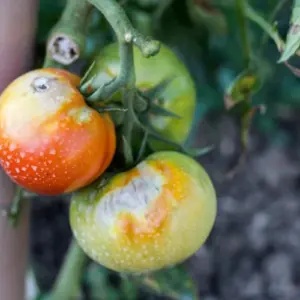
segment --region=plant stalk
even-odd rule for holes
[[[126,87],[127,89],[130,87],[134,88],[135,84],[133,53],[133,45],[136,45],[142,53],[144,57],[150,57],[156,55],[160,49],[160,43],[150,37],[146,37],[138,32],[131,24],[125,12],[118,2],[114,0],[87,0],[93,5],[102,13],[111,26],[117,37],[119,45],[120,59],[120,71],[117,77],[111,81],[101,86],[93,86],[93,82],[91,82],[90,87],[94,92],[85,99],[88,101],[93,102],[97,102],[101,100],[105,101],[107,99],[114,93],[120,89]],[[79,86],[82,91],[84,83]]]
[[[272,38],[276,45],[280,52],[281,51],[282,51],[285,46],[284,42],[281,38],[276,29],[270,24],[261,16],[248,4],[246,4],[246,16],[260,27],[268,34],[270,38]]]
[[[240,27],[242,44],[244,56],[245,65],[246,69],[248,69],[250,65],[251,57],[251,51],[248,32],[247,21],[245,10],[245,0],[236,0],[236,4],[238,17]]]
[[[70,245],[64,261],[63,266],[59,274],[54,287],[51,293],[47,298],[47,300],[74,300],[78,294],[80,290],[81,280],[84,268],[86,267],[87,257],[83,251],[78,245],[74,238]]]
[[[279,1],[271,13],[269,19],[268,23],[272,23],[275,18],[277,14],[287,2],[287,0],[281,0],[283,1]],[[262,54],[263,52],[264,46],[266,43],[267,42],[268,34],[264,31],[261,41],[260,50],[259,48],[259,53]]]
[[[91,4],[85,0],[68,0],[64,10],[60,19],[51,31],[47,45],[47,53],[44,64],[44,67],[49,67],[56,66],[55,62],[64,66],[69,65],[76,61],[84,51],[85,48],[86,36],[87,21],[92,8]]]
[[[142,53],[145,57],[149,57],[154,55],[158,53],[160,48],[160,43],[152,38],[146,37],[138,32],[131,24],[125,12],[121,6],[114,0],[88,0],[91,4],[95,6],[104,16],[109,23],[116,34],[118,39],[118,43],[128,43],[132,42],[140,49]]]

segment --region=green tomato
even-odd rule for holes
[[[130,170],[116,175],[100,188],[90,186],[74,193],[71,200],[70,213],[70,222],[72,231],[78,243],[89,257],[108,268],[120,272],[138,273],[157,270],[182,262],[195,253],[205,242],[213,227],[215,220],[217,207],[215,190],[207,173],[195,160],[181,153],[170,151],[162,151],[150,155],[146,159]]]
[[[168,85],[160,95],[164,100],[164,104],[159,104],[164,108],[180,116],[181,119],[162,116],[151,116],[151,124],[162,136],[170,140],[179,144],[183,144],[188,137],[191,129],[196,105],[196,92],[194,82],[189,72],[181,60],[176,56],[174,52],[164,45],[161,45],[160,52],[155,56],[148,58],[143,57],[139,49],[134,46],[134,58],[137,87],[142,90],[153,88],[161,82],[170,78],[175,78]],[[99,53],[95,59],[95,65],[88,78],[95,76],[95,83],[102,84],[111,80],[119,74],[120,66],[119,50],[117,42],[107,46]],[[157,151],[171,149],[161,142],[151,140],[151,146]],[[120,94],[116,93],[112,99],[120,100]]]

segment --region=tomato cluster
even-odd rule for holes
[[[22,187],[35,193],[47,195],[54,195],[73,192],[70,209],[70,224],[75,237],[81,247],[92,259],[113,270],[124,272],[141,272],[159,269],[182,261],[195,253],[204,242],[212,229],[216,215],[216,195],[211,181],[207,173],[195,160],[184,154],[168,150],[166,144],[150,139],[152,153],[125,172],[117,172],[114,165],[112,176],[103,184],[102,176],[114,160],[117,148],[117,129],[109,113],[100,113],[89,105],[80,91],[80,78],[70,72],[57,69],[48,68],[31,71],[19,77],[8,86],[0,97],[0,164],[13,181]],[[135,47],[134,51],[135,67],[137,88],[141,91],[152,89],[163,81],[173,78],[161,92],[162,102],[155,98],[156,104],[171,112],[180,115],[180,119],[169,118],[149,113],[152,126],[160,134],[177,143],[184,143],[191,128],[196,99],[193,81],[187,69],[172,51],[163,45],[160,54],[150,59],[145,59]],[[94,69],[89,75],[96,82],[104,84],[118,74],[120,67],[117,44],[112,44],[103,49],[96,61]],[[109,101],[121,103],[120,96],[117,92]]]

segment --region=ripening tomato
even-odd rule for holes
[[[76,87],[80,81],[79,77],[66,71],[54,69],[39,69],[27,73],[14,80],[4,91],[0,97],[0,164],[13,181],[28,190],[39,194],[54,195],[71,192],[90,183],[106,170],[114,155],[116,146],[115,128],[110,116],[106,114],[101,115],[96,111],[87,106],[82,96]]]
[[[206,240],[213,227],[216,215],[216,197],[214,188],[208,174],[195,160],[181,153],[170,151],[162,151],[150,155],[145,160],[129,171],[115,175],[102,187],[97,189],[91,186],[82,189],[74,193],[71,201],[70,212],[70,224],[75,237],[82,248],[91,258],[110,269],[121,272],[146,272],[160,269],[183,261],[196,252]]]
[[[156,103],[160,105],[164,108],[180,116],[181,118],[173,118],[162,116],[151,115],[151,124],[161,135],[177,143],[181,144],[185,142],[190,132],[196,107],[196,92],[194,82],[189,72],[185,66],[172,50],[165,45],[161,45],[160,52],[155,56],[148,58],[143,57],[140,50],[134,46],[134,60],[136,76],[136,86],[141,90],[146,90],[154,87],[166,80],[173,79],[159,96],[165,100],[163,104],[158,101]],[[100,85],[111,80],[119,74],[120,66],[119,50],[117,42],[104,47],[95,59],[95,65],[88,77],[88,79],[94,78],[94,82]],[[155,151],[167,149],[165,144],[157,141],[151,141],[151,144]],[[117,92],[112,98],[118,101],[121,97]]]

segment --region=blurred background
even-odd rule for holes
[[[255,114],[249,131],[249,138],[244,163],[235,168],[242,151],[240,122],[244,115],[224,108],[224,96],[228,88],[245,68],[242,43],[242,35],[235,0],[120,0],[133,23],[141,32],[153,36],[171,47],[188,67],[196,83],[198,105],[195,114],[195,123],[190,142],[195,145],[214,145],[214,150],[198,159],[212,177],[218,196],[218,215],[213,231],[204,246],[192,257],[182,265],[144,277],[134,278],[124,277],[91,263],[83,278],[83,299],[101,300],[152,299],[251,300],[300,300],[300,117],[300,81],[284,64],[278,64],[279,53],[275,45],[256,24],[248,22],[248,35],[252,59],[260,76],[261,86],[253,96],[252,102],[265,109]],[[35,283],[42,292],[47,292],[53,284],[71,239],[71,233],[68,222],[68,199],[54,199],[46,197],[33,202],[31,225],[31,260]],[[61,0],[40,0],[39,22],[36,43],[36,66],[41,66],[45,52],[45,43],[49,31],[59,18],[65,3]],[[247,2],[266,20],[277,21],[277,29],[284,40],[288,30],[293,1],[289,0],[253,0]],[[112,41],[114,37],[109,27],[101,15],[95,12],[90,25],[86,52],[79,64],[73,67],[78,70],[87,64],[102,46]],[[32,291],[33,273],[29,273],[28,292]],[[292,64],[297,66],[297,59],[293,57]]]

